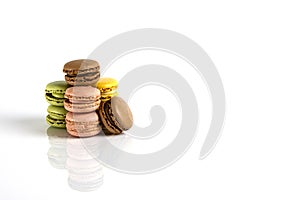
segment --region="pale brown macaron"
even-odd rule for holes
[[[77,137],[90,137],[96,135],[101,132],[100,120],[98,115],[96,112],[84,113],[76,113],[68,112],[66,116],[66,124],[67,132],[71,135]]]
[[[71,87],[67,89],[64,96],[66,99],[64,102],[64,106],[67,111],[77,113],[85,113],[94,111],[98,109],[100,105],[100,96],[101,98],[100,92],[98,89],[90,86],[82,86],[78,87]]]
[[[100,77],[100,66],[98,62],[93,60],[87,59],[81,59],[77,60],[71,61],[65,64],[63,70],[66,74],[65,76],[65,80],[68,84],[73,86],[78,85],[76,86],[86,85],[90,85],[95,86]]]
[[[133,118],[132,113],[128,105],[121,97],[116,96],[111,98],[111,99],[107,101],[101,102],[99,110],[100,117],[103,130],[105,134],[114,134],[112,135],[120,134],[124,131],[125,131],[131,128],[133,124]]]

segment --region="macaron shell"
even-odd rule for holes
[[[100,67],[99,63],[97,61],[88,59],[77,59],[79,60],[74,60],[69,62],[64,65],[63,72],[67,73],[70,75],[75,75],[82,74],[91,73],[99,71]]]
[[[76,137],[91,137],[96,135],[100,133],[101,132],[101,128],[93,130],[88,130],[84,132],[79,132],[76,130],[67,129],[68,133],[73,136]]]
[[[81,102],[89,102],[99,100],[101,95],[100,96],[100,91],[96,88],[89,86],[83,86],[81,87],[71,87],[66,90],[64,97],[70,100],[70,102],[80,103]]]
[[[45,93],[49,93],[54,94],[52,93],[60,94],[64,94],[66,90],[69,86],[68,85],[65,81],[54,81],[56,82],[52,82],[48,84],[47,85],[45,91]]]
[[[68,111],[63,108],[65,107],[62,107],[50,105],[51,106],[48,106],[47,112],[48,112],[51,117],[51,118],[56,119],[60,119],[64,120]]]
[[[113,97],[111,100],[112,115],[118,123],[118,124],[122,130],[127,130],[131,128],[133,124],[133,118],[132,113],[127,103],[120,97]]]
[[[118,85],[118,81],[112,78],[106,77],[102,78],[101,77],[97,83],[97,87],[100,91],[101,92],[109,92],[113,90],[117,90]]]
[[[49,114],[48,116],[47,114],[46,121],[50,126],[58,128],[64,128],[66,127],[66,123],[65,120],[57,119],[52,118]]]

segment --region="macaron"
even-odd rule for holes
[[[61,107],[50,105],[47,110],[48,114],[46,118],[47,123],[51,126],[53,127],[60,128],[65,128],[66,126],[65,119],[67,112],[64,108],[65,107]]]
[[[80,87],[71,87],[67,89],[64,96],[67,99],[64,101],[64,105],[65,109],[71,112],[78,113],[85,113],[94,111],[98,109],[100,105],[100,91],[96,88],[89,86],[82,86]]]
[[[94,112],[86,113],[76,113],[68,112],[66,116],[66,124],[67,132],[71,135],[77,137],[90,137],[96,135],[101,132],[100,120],[99,117],[95,111]]]
[[[132,113],[127,103],[121,98],[117,96],[116,96],[109,99],[111,100],[101,102],[99,110],[100,117],[103,130],[105,134],[114,134],[112,135],[120,134],[124,131],[125,131],[131,128],[133,124],[133,118]]]
[[[65,92],[68,87],[68,84],[64,81],[54,81],[56,82],[52,82],[48,84],[47,85],[45,91],[45,97],[48,103],[55,106],[63,106],[64,104],[64,96]]]
[[[71,85],[73,86],[78,85],[95,85],[99,79],[100,77],[100,66],[98,62],[93,60],[87,59],[81,59],[77,60],[74,60],[69,62],[64,65],[63,72],[66,73],[65,78],[66,82]]]
[[[100,78],[100,79],[97,83],[97,88],[100,90],[101,94],[101,101],[107,101],[111,99],[113,97],[118,95],[117,91],[118,85],[118,81],[112,78],[104,77],[106,78]]]

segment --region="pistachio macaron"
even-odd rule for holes
[[[111,99],[113,97],[118,95],[117,91],[118,85],[118,81],[112,78],[104,77],[105,78],[100,78],[100,79],[97,83],[97,87],[100,91],[101,93],[101,101],[107,101]]]
[[[54,81],[56,82],[52,82],[48,84],[47,85],[45,91],[45,97],[47,102],[52,105],[57,106],[64,106],[64,95],[66,91],[67,87],[68,89],[68,84],[64,81]]]
[[[64,128],[66,127],[66,123],[65,121],[66,115],[68,111],[63,108],[65,107],[62,107],[50,105],[47,110],[48,114],[46,118],[46,121],[50,126],[58,128]]]

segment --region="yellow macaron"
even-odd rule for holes
[[[100,91],[101,93],[101,101],[107,101],[111,99],[113,97],[118,95],[117,91],[118,85],[118,81],[112,78],[104,77],[105,78],[100,78],[100,79],[97,83],[97,87]]]

